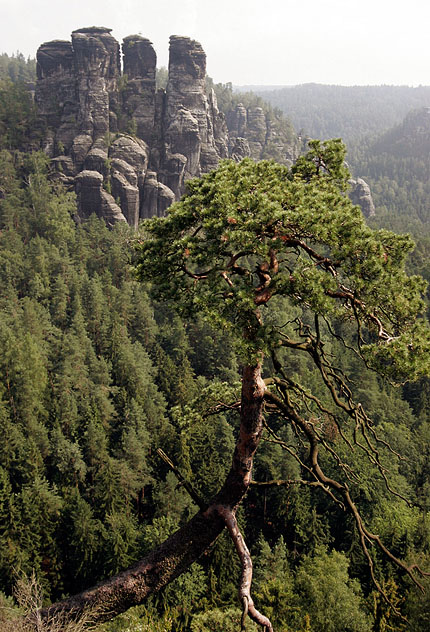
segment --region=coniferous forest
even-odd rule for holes
[[[94,216],[83,222],[76,222],[76,197],[50,176],[50,162],[39,148],[44,131],[25,83],[33,79],[33,60],[0,56],[0,404],[0,627],[21,616],[15,588],[27,577],[37,579],[45,606],[92,586],[137,562],[193,517],[199,506],[162,455],[168,456],[199,498],[212,498],[229,471],[239,426],[240,377],[245,363],[231,329],[204,317],[197,306],[179,315],[162,291],[153,293],[158,263],[138,278],[148,226],[135,231],[123,222],[110,229]],[[309,448],[297,427],[273,421],[272,432],[265,431],[254,460],[253,481],[235,516],[254,560],[253,599],[278,632],[421,632],[430,626],[430,584],[424,576],[420,591],[408,575],[367,538],[367,549],[361,546],[359,524],[336,497],[317,484],[305,464]],[[340,399],[349,388],[371,422],[371,436],[378,436],[378,451],[356,449],[353,430],[344,431],[330,412],[326,384],[316,373],[312,357],[296,352],[289,360],[289,378],[300,410],[323,419],[317,431],[327,451],[319,458],[328,478],[336,479],[339,468],[369,533],[378,535],[395,558],[430,571],[430,378],[395,385],[361,363],[351,348],[358,332],[333,312],[330,341],[323,349]],[[417,246],[406,258],[406,271],[430,280],[429,169],[430,130],[425,110],[410,112],[401,123],[350,145],[347,161],[352,169],[370,183],[377,214],[367,222],[372,228],[412,234]],[[184,573],[141,605],[96,628],[107,632],[239,630],[243,609],[236,596],[242,568],[227,530]],[[294,294],[276,296],[270,327],[289,322],[288,337],[297,325],[304,342],[314,336],[308,308],[324,309],[323,296],[302,304],[308,286],[304,283]],[[300,160],[292,178],[310,182],[315,175]],[[235,98],[229,85],[217,87],[220,105]],[[266,355],[267,374],[277,368],[275,356]],[[231,212],[226,220],[232,231],[240,220]],[[380,259],[397,246],[387,238]],[[201,201],[210,194],[208,189],[194,191]],[[221,240],[231,243],[233,233],[223,233]],[[266,278],[267,269],[260,268],[259,281]],[[368,266],[369,287],[375,267]],[[334,196],[330,181],[327,185],[327,196]],[[245,263],[237,277],[246,278]],[[254,262],[247,246],[244,257]],[[247,630],[259,629],[248,620]]]

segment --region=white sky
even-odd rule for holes
[[[190,36],[201,43],[207,55],[207,72],[217,83],[230,81],[235,84],[288,85],[310,82],[350,85],[381,84],[430,85],[430,0],[155,0],[31,0],[0,0],[0,52],[12,53],[19,50],[26,56],[35,56],[39,44],[54,39],[70,39],[71,30],[93,25],[113,28],[112,35],[120,41],[127,35],[139,33],[151,40],[157,52],[158,66],[168,65],[168,39],[171,34]]]

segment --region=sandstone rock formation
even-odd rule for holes
[[[260,106],[245,107],[242,103],[238,103],[235,108],[228,112],[226,118],[229,134],[229,156],[239,160],[248,155],[255,160],[274,158],[281,163],[292,164],[299,154],[299,143],[298,137],[292,139],[286,134],[287,128],[280,126],[279,122],[269,117]]]
[[[364,216],[367,217],[373,217],[375,214],[375,208],[369,185],[361,178],[349,180],[351,187],[349,193],[349,197],[353,203],[360,206]]]
[[[119,221],[127,221],[122,213],[120,208],[116,203],[114,199],[103,187],[103,176],[97,171],[83,170],[76,176],[75,180],[78,197],[78,214],[81,219],[86,219],[94,212],[105,220],[108,225],[112,226]]]
[[[122,106],[123,112],[130,122],[131,128],[134,124],[136,135],[150,145],[153,139],[155,119],[156,97],[156,54],[149,40],[140,36],[133,35],[125,38],[122,45],[124,69],[122,91]]]
[[[292,133],[292,129],[258,105],[235,104],[225,115],[219,111],[214,90],[207,87],[206,57],[201,44],[187,37],[171,36],[170,41],[168,79],[166,90],[156,90],[156,54],[149,40],[139,35],[125,37],[121,47],[111,34],[111,28],[89,27],[72,32],[71,42],[58,40],[42,44],[37,53],[36,103],[48,129],[44,148],[52,160],[57,178],[76,191],[78,198],[78,216],[83,219],[94,213],[111,225],[118,221],[126,221],[135,228],[140,218],[163,215],[169,205],[184,193],[186,180],[216,168],[220,159],[229,157],[238,161],[248,156],[256,160],[270,158],[289,165],[298,157],[300,142]],[[351,199],[361,206],[366,217],[374,214],[374,207],[368,186],[362,179],[352,181]]]
[[[258,159],[270,156],[273,149],[279,153],[274,158],[288,163],[296,157],[296,145],[282,136],[260,107],[247,109],[241,104],[225,118],[218,108],[215,93],[206,87],[206,56],[200,44],[186,37],[172,36],[170,40],[169,75],[166,90],[156,90],[156,54],[149,40],[138,35],[125,37],[122,46],[122,71],[120,46],[107,27],[88,27],[73,32],[71,42],[57,40],[42,44],[37,53],[37,69],[36,102],[49,130],[44,147],[50,157],[60,179],[77,192],[79,217],[86,218],[93,212],[111,224],[117,221],[126,221],[135,227],[140,219],[163,214],[168,206],[184,193],[186,180],[214,169],[222,158],[231,157],[240,161],[245,155]]]

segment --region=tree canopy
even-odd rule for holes
[[[405,271],[405,258],[414,246],[411,239],[385,230],[373,231],[366,225],[358,207],[354,207],[345,193],[348,186],[348,173],[344,166],[344,149],[340,141],[313,142],[307,155],[299,159],[291,170],[274,162],[226,161],[214,172],[188,183],[188,194],[172,208],[167,217],[152,220],[147,225],[148,237],[141,247],[141,261],[138,268],[141,278],[156,279],[153,290],[156,297],[173,301],[177,309],[186,314],[201,312],[221,327],[234,330],[239,347],[267,352],[288,345],[288,336],[274,321],[269,302],[274,297],[286,297],[292,305],[310,310],[316,317],[340,319],[354,323],[357,328],[357,348],[369,364],[393,376],[411,378],[425,368],[425,353],[430,341],[427,326],[422,318],[425,306],[422,297],[425,287],[423,280],[416,276],[410,278]],[[243,336],[251,326],[254,334]]]
[[[160,452],[199,508],[196,515],[135,565],[97,586],[46,609],[43,616],[62,611],[95,608],[101,621],[138,604],[182,573],[212,545],[226,526],[240,559],[239,595],[243,613],[271,631],[271,621],[257,610],[251,597],[252,561],[235,514],[245,494],[255,489],[300,485],[303,489],[316,488],[327,494],[337,511],[346,511],[351,518],[372,580],[383,600],[388,598],[373,565],[382,554],[419,585],[420,568],[413,562],[407,563],[368,528],[359,508],[364,493],[382,487],[401,503],[408,490],[396,489],[398,446],[389,444],[389,432],[374,423],[353,395],[353,385],[347,374],[348,364],[332,351],[342,345],[346,356],[355,358],[393,380],[401,381],[428,373],[429,331],[424,317],[423,280],[405,274],[405,257],[413,246],[411,238],[369,229],[346,195],[348,175],[344,165],[344,149],[340,141],[313,142],[308,153],[290,169],[271,162],[223,162],[216,171],[188,183],[188,193],[164,217],[148,221],[139,247],[138,278],[151,282],[153,295],[188,316],[201,316],[230,334],[242,361],[242,393],[238,400],[231,389],[218,386],[199,414],[201,437],[219,411],[240,411],[240,423],[231,466],[218,492],[193,482],[190,469],[184,477],[167,456]],[[282,478],[258,480],[253,474],[253,461],[264,434],[263,451],[272,446],[288,463]],[[194,410],[183,406],[178,421],[185,426]],[[371,473],[362,467],[363,454],[372,466]],[[371,397],[363,383],[359,400]],[[209,464],[207,455],[199,460],[202,469]]]
[[[364,136],[377,133],[399,123],[410,109],[428,106],[430,91],[429,85],[416,87],[387,85],[365,86],[345,86],[308,83],[295,86],[279,87],[275,89],[260,91],[258,85],[253,88],[254,92],[285,113],[291,120],[296,129],[312,138],[326,139],[340,136],[349,148],[352,143],[361,142]]]

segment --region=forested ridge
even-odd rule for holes
[[[204,499],[214,493],[229,468],[238,425],[237,411],[218,404],[238,401],[241,364],[230,334],[198,317],[179,318],[168,305],[149,297],[150,286],[135,280],[136,246],[145,236],[121,224],[111,231],[97,218],[76,224],[74,196],[49,179],[49,162],[41,152],[23,153],[18,148],[34,142],[31,105],[28,113],[9,105],[26,102],[28,93],[17,84],[2,83],[1,90],[0,218],[0,419],[2,446],[0,453],[0,576],[3,603],[11,608],[15,573],[35,574],[43,587],[46,603],[77,592],[129,566],[189,519],[198,509],[157,452],[161,447]],[[352,518],[319,489],[295,483],[251,488],[239,511],[238,522],[255,557],[254,598],[259,608],[271,618],[276,630],[291,632],[359,632],[408,629],[373,586]],[[370,529],[380,534],[396,556],[430,568],[429,498],[430,464],[429,380],[395,389],[369,370],[334,337],[327,352],[352,380],[351,385],[382,439],[408,458],[400,461],[382,448],[383,464],[390,467],[389,484],[412,502],[410,506],[390,492],[373,465],[336,442],[337,428],[327,420],[326,434],[360,477],[354,496]],[[183,575],[145,605],[105,626],[105,630],[239,630],[241,614],[236,595],[240,566],[225,532],[213,547]],[[425,630],[430,621],[429,591],[423,595],[375,549],[376,576],[395,606],[409,619],[412,631]],[[256,481],[293,480],[299,476],[299,464],[281,445],[265,437],[256,456],[253,476]],[[292,375],[324,401],[324,389],[309,359],[298,354],[290,367]],[[300,317],[300,309],[279,298],[275,315],[280,323]],[[419,251],[410,260],[409,271],[427,274],[427,257]],[[300,451],[300,441],[292,431],[276,428],[285,443]],[[387,207],[373,222],[387,223],[391,209]],[[16,125],[5,119],[14,109],[19,115]],[[396,230],[408,225],[397,213]],[[324,465],[333,476],[333,464],[327,456]],[[336,333],[353,336],[345,324]],[[418,245],[424,249],[425,234]]]
[[[324,139],[336,137],[341,137],[348,145],[370,134],[378,134],[400,123],[410,110],[426,106],[430,103],[430,86],[415,87],[382,85],[378,86],[341,86],[310,83],[296,86],[288,86],[270,90],[259,91],[257,86],[253,87],[254,92],[280,110],[290,119],[297,131],[302,130],[307,137]]]
[[[375,228],[384,227],[400,232],[409,232],[417,242],[417,248],[412,257],[414,270],[429,279],[428,264],[428,246],[430,207],[429,177],[430,171],[430,145],[428,109],[430,105],[430,88],[426,86],[332,86],[316,84],[304,84],[299,86],[281,87],[271,90],[258,91],[258,86],[254,87],[255,92],[281,110],[305,136],[312,138],[323,138],[341,137],[347,145],[347,160],[353,174],[364,179],[370,186],[376,209],[376,216],[368,221]]]
[[[378,224],[409,232],[417,239],[419,250],[423,247],[429,234],[430,204],[429,176],[430,172],[430,120],[428,106],[411,110],[400,123],[382,133],[369,135],[352,144],[349,150],[349,159],[353,168],[359,170],[362,175],[370,184],[375,203],[378,209],[376,220]]]

